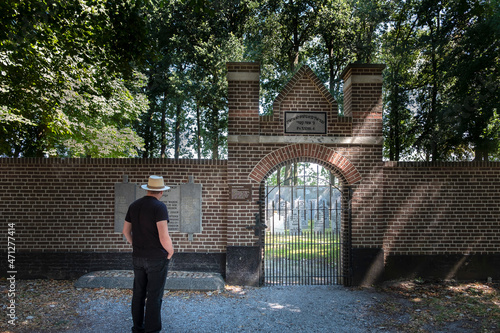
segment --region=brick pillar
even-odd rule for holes
[[[260,63],[227,63],[228,97],[229,116],[228,121],[228,135],[253,135],[258,134],[260,129],[259,120],[259,93]]]
[[[367,136],[374,137],[381,136],[382,132],[382,72],[385,67],[383,64],[349,64],[340,77],[344,80],[344,115],[347,117],[352,117],[352,122],[353,126],[352,133],[353,136]]]
[[[252,193],[247,200],[236,200],[228,190],[226,269],[226,282],[230,284],[259,286],[262,258],[262,251],[253,230],[246,228],[255,224],[255,215],[259,210],[257,205],[259,185],[248,178],[256,162],[252,160],[249,144],[237,138],[241,136],[255,136],[260,134],[259,97],[260,63],[227,63],[227,69],[229,114],[228,119],[228,164],[227,181],[228,187],[241,186]]]

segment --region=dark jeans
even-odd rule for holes
[[[132,332],[161,332],[161,307],[164,290],[165,282],[167,276],[169,261],[167,258],[157,258],[153,259],[143,258],[139,258],[133,257],[134,275],[134,279],[132,303],[132,313],[133,325]]]

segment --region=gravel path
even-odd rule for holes
[[[169,291],[164,295],[163,314],[164,332],[332,332],[390,332],[475,333],[499,333],[500,313],[500,283],[408,280],[404,281],[393,281],[376,288],[347,288],[340,286],[303,286],[250,288],[226,285],[226,289],[218,292],[182,291]],[[16,284],[14,298],[5,283],[0,283],[0,308],[4,314],[0,323],[0,333],[124,333],[129,332],[132,325],[130,310],[132,291],[128,289],[98,288],[75,288],[75,280],[18,280]],[[15,301],[15,324],[9,321],[7,305]]]
[[[380,325],[383,318],[378,317],[369,309],[381,301],[381,294],[365,290],[357,290],[347,289],[340,286],[292,286],[288,287],[240,288],[236,287],[221,294],[208,293],[165,295],[162,312],[163,332],[389,332]],[[79,324],[74,333],[99,332],[129,332],[132,325],[130,313],[130,296],[105,301],[96,299],[79,305]]]

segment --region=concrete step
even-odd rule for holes
[[[224,278],[218,273],[196,272],[174,271],[169,271],[166,281],[165,290],[181,290],[204,291],[210,291],[223,290],[225,285]],[[75,283],[75,288],[105,288],[128,289],[132,289],[134,276],[133,270],[108,270],[106,271],[99,271],[87,273],[78,279]]]

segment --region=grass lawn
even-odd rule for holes
[[[276,233],[267,232],[266,237],[265,256],[266,260],[286,259],[295,260],[319,260],[333,263],[340,253],[340,248],[341,244],[338,234],[329,230],[322,232],[318,232],[308,230],[300,232],[274,232]]]

